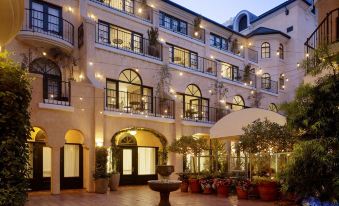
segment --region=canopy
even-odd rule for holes
[[[286,124],[286,117],[279,114],[275,112],[263,109],[253,108],[248,108],[250,109],[245,109],[230,113],[217,122],[210,130],[210,138],[218,138],[233,137],[238,136],[243,134],[242,128],[253,122],[258,119],[263,120],[266,118],[271,122],[275,122],[281,125]]]

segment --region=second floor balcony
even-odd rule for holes
[[[221,75],[223,79],[229,80],[243,84],[247,86],[256,87],[256,75],[253,70],[252,72],[251,70],[247,71],[241,70],[236,66],[231,65],[223,62],[220,62],[221,66]]]
[[[227,109],[211,107],[207,105],[200,104],[184,103],[182,120],[183,119],[184,120],[197,122],[206,123],[215,123],[229,113]]]

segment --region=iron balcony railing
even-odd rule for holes
[[[91,1],[106,7],[123,13],[140,19],[148,22],[152,23],[153,17],[153,11],[152,7],[149,6],[141,1],[127,0],[89,0]]]
[[[132,32],[128,32],[125,30],[119,28],[112,25],[102,23],[98,22],[96,30],[96,43],[102,44],[108,46],[118,49],[134,53],[140,55],[145,56],[159,60],[162,60],[162,44],[158,43],[151,45],[149,40],[144,38],[140,35],[136,35],[136,34]]]
[[[74,28],[73,24],[66,20],[57,16],[56,16],[43,12],[32,9],[25,9],[25,13],[24,14],[25,16],[21,31],[27,31],[40,33],[60,39],[61,39],[73,45],[74,45]]]
[[[261,89],[272,93],[278,94],[278,82],[276,81],[265,79],[262,78],[261,85]]]
[[[148,116],[159,117],[174,119],[175,115],[175,104],[174,100],[165,99],[157,97],[122,91],[118,91],[113,89],[109,89],[105,88],[105,111],[112,111],[116,112],[136,114]]]
[[[225,46],[222,46],[221,43],[216,44],[214,43],[215,44],[210,43],[210,46],[225,52],[230,53],[237,56],[244,58],[245,57],[244,52],[244,48],[239,46],[239,45],[232,46],[233,42],[227,42]]]
[[[172,52],[170,52],[170,62],[174,64],[182,66],[189,69],[203,73],[214,76],[216,76],[217,68],[217,62],[203,57],[198,56],[196,53],[194,53],[184,50],[173,47]]]
[[[181,117],[185,120],[198,122],[209,123],[215,123],[229,113],[227,110],[228,109],[210,107],[205,105],[200,104],[184,103],[183,112],[183,117]]]
[[[248,57],[249,61],[256,63],[258,63],[258,51],[256,51],[250,48],[248,48]]]
[[[221,75],[223,79],[231,80],[232,81],[242,83],[246,85],[246,86],[250,86],[256,88],[256,74],[253,72],[252,71],[248,72],[241,70],[237,67],[231,65],[225,64],[221,62],[222,68]]]
[[[70,106],[71,104],[71,83],[50,78],[44,77],[43,84],[43,102],[47,104],[52,104],[66,106]]]
[[[338,42],[339,42],[339,8],[337,8],[327,13],[327,15],[326,16],[318,26],[316,29],[310,36],[305,43],[306,49],[307,54],[308,54],[312,55],[312,51],[322,45],[326,45],[331,44]]]
[[[169,22],[167,21],[171,21],[170,19],[166,18],[165,17],[162,21],[159,16],[159,27],[163,28],[187,37],[193,39],[200,41],[204,43],[205,43],[205,29],[198,27],[200,28],[197,28],[193,25],[189,23],[187,23],[185,28],[183,28],[178,25],[174,26]]]

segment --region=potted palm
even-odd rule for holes
[[[98,147],[97,149],[96,147],[96,155],[95,168],[95,172],[93,176],[95,180],[95,192],[100,194],[104,194],[107,192],[109,180],[109,175],[107,172],[107,157],[108,153],[106,148],[102,147]]]
[[[111,191],[116,191],[118,188],[120,181],[120,175],[119,171],[120,171],[119,167],[120,163],[120,159],[121,149],[116,145],[115,141],[116,140],[112,141],[112,144],[110,152],[111,152],[111,163],[112,171],[110,179],[109,186]]]

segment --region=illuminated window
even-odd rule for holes
[[[264,58],[270,58],[270,44],[268,42],[264,42],[261,46],[261,57]]]
[[[244,109],[245,105],[245,103],[243,97],[242,97],[239,95],[235,96],[234,95],[233,101],[232,108],[234,111],[238,111],[239,110]]]
[[[271,78],[270,74],[266,73],[264,73],[261,78],[261,85],[263,89],[271,89]]]

